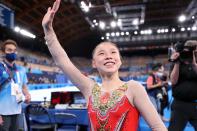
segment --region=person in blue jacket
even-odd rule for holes
[[[17,52],[17,44],[15,41],[11,40],[7,40],[3,42],[2,51],[3,55],[3,59],[0,63],[0,131],[18,131],[18,122],[19,114],[21,113],[22,109],[21,104],[23,100],[23,94],[25,97],[25,103],[29,103],[31,99],[27,86],[27,78],[25,68],[16,64]]]

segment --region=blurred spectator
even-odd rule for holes
[[[197,65],[196,61],[197,51],[197,41],[187,41],[185,44],[181,43],[176,44],[175,47],[175,51],[170,58],[173,63],[172,66],[170,74],[170,78],[172,85],[172,91],[174,99],[172,106],[171,121],[170,119],[169,131],[183,131],[186,126],[187,122],[190,122],[191,124],[195,129],[195,131],[197,131]]]
[[[168,103],[168,99],[167,88],[168,87],[167,82],[167,78],[166,74],[164,77],[164,67],[161,63],[157,63],[152,66],[152,71],[148,77],[147,80],[147,91],[150,98],[150,99],[157,110],[161,116],[162,120],[165,121],[169,121],[165,118],[164,117],[164,108],[167,107]]]
[[[27,86],[27,81],[26,72],[23,67],[16,65],[17,51],[17,44],[15,41],[11,40],[7,40],[3,43],[2,50],[4,56],[3,61],[0,62],[0,131],[17,131],[19,127],[18,121],[19,117],[19,115],[21,112],[22,107],[21,106],[21,102],[23,101],[22,96],[23,93],[25,96],[25,103],[29,103],[31,99]]]

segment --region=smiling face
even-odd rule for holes
[[[96,67],[100,74],[101,73],[113,73],[117,72],[121,65],[122,64],[119,51],[118,49],[113,43],[109,42],[103,42],[99,44],[95,49],[93,53],[93,59],[92,64],[95,69]]]

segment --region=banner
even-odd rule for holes
[[[2,4],[0,4],[0,25],[9,27],[10,28],[14,28],[14,11],[9,8],[6,6]]]

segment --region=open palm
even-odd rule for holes
[[[51,29],[52,25],[55,13],[56,13],[59,8],[61,0],[57,0],[53,3],[53,7],[51,8],[50,6],[47,11],[47,12],[43,18],[42,23],[42,25],[45,31],[47,31],[50,27]]]

